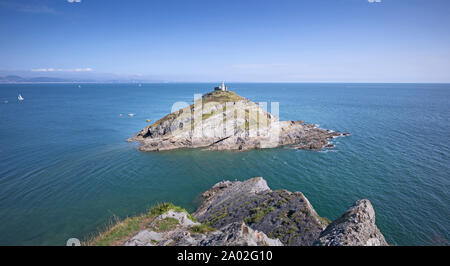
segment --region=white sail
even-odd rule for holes
[[[21,95],[20,93],[18,96],[18,100],[20,101],[24,100],[24,99]]]

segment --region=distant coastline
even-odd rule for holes
[[[83,83],[90,84],[113,83],[166,83],[162,80],[152,80],[154,81],[149,80],[129,79],[110,79],[100,80],[96,79],[70,78],[47,77],[43,76],[37,77],[24,77],[16,75],[9,75],[5,76],[0,76],[0,84],[49,84],[47,83],[64,84]]]

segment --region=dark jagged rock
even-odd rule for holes
[[[204,200],[201,205],[193,215],[197,220],[210,225],[215,228],[221,228],[227,224],[235,222],[244,221],[252,228],[263,232],[272,238],[278,238],[286,245],[311,245],[319,236],[322,231],[327,225],[326,220],[320,217],[313,208],[305,196],[300,192],[293,193],[285,190],[271,191],[266,182],[263,178],[259,177],[240,182],[222,182],[217,184],[203,194]]]
[[[384,237],[378,228],[375,223],[375,212],[372,205],[369,200],[363,199],[358,201],[353,205],[339,218],[331,223],[320,235],[319,239],[313,244],[320,246],[384,246],[388,245]]]

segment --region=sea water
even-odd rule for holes
[[[351,132],[351,136],[331,140],[336,147],[318,152],[281,148],[240,152],[221,151],[183,150],[147,153],[136,150],[137,144],[125,141],[145,126],[169,113],[174,102],[192,103],[194,94],[209,92],[216,84],[198,83],[166,83],[162,84],[52,84],[0,84],[0,245],[64,245],[69,238],[85,239],[116,217],[123,218],[144,212],[149,207],[160,202],[172,202],[193,212],[199,203],[199,195],[217,182],[224,180],[243,180],[258,176],[264,177],[272,189],[284,189],[303,192],[320,215],[332,220],[338,218],[356,199],[367,198],[374,204],[377,224],[389,243],[397,245],[431,245],[448,244],[450,239],[450,104],[450,84],[327,84],[257,83],[227,84],[229,89],[255,102],[279,102],[280,120],[298,120],[318,124],[323,128],[343,132]],[[24,101],[16,100],[19,93],[24,97]]]

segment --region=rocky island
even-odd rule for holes
[[[85,244],[90,245],[160,246],[176,245],[181,246],[239,246],[244,245],[257,246],[261,245],[278,246],[286,245],[297,246],[387,246],[386,240],[375,223],[375,213],[370,201],[366,199],[358,200],[339,218],[332,222],[325,218],[319,216],[305,196],[300,192],[292,192],[285,190],[272,191],[263,178],[257,177],[242,182],[238,181],[233,182],[227,181],[219,182],[202,194],[203,201],[196,211],[191,215],[186,210],[168,203],[159,205],[153,208],[149,212],[137,217],[132,217],[118,223]]]
[[[302,149],[319,150],[325,147],[333,147],[328,140],[335,137],[349,135],[349,133],[341,133],[319,128],[313,124],[308,124],[301,121],[279,121],[278,116],[267,112],[267,104],[263,103],[258,104],[238,95],[234,92],[220,89],[195,98],[194,103],[184,108],[169,114],[143,129],[128,141],[138,141],[140,144],[139,151],[156,151],[171,150],[181,148],[202,148],[210,150],[242,150],[270,148],[289,145],[293,148]],[[272,112],[277,111],[278,105],[272,105]]]

